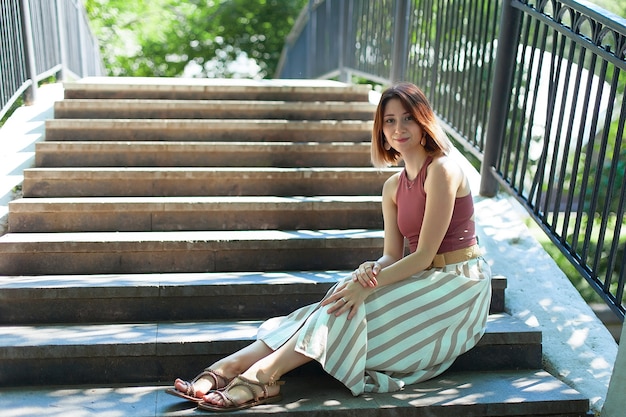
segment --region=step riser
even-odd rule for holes
[[[277,105],[270,102],[265,104],[247,105],[243,102],[201,102],[197,103],[184,101],[159,103],[148,101],[142,101],[137,103],[119,102],[114,101],[110,104],[106,101],[97,102],[83,101],[74,102],[65,101],[56,103],[54,113],[55,119],[204,119],[254,119],[311,120],[358,120],[369,121],[373,119],[375,108],[368,104],[351,105],[350,103],[330,106],[322,103],[304,106],[293,103]]]
[[[140,290],[131,288],[114,291],[117,295],[111,295],[112,290],[108,288],[92,288],[81,291],[48,288],[37,291],[12,291],[4,290],[0,296],[3,301],[0,305],[0,325],[75,323],[110,323],[114,322],[129,323],[164,321],[192,321],[229,319],[256,320],[288,314],[299,307],[319,301],[334,283],[319,284],[290,284],[294,289],[284,290],[270,286],[256,285],[248,290],[236,291],[225,291],[218,288],[209,288],[190,285],[184,289],[163,287],[144,289],[144,295],[133,295]],[[490,313],[502,313],[504,304],[504,288],[493,285]]]
[[[82,211],[80,206],[69,204],[25,212],[13,211],[9,219],[9,229],[10,233],[46,232],[135,231],[217,230],[279,230],[360,228],[375,229],[383,229],[380,203],[374,203],[368,208],[344,210],[331,208],[314,210],[310,209],[289,207],[283,210],[274,208],[267,210],[261,208],[245,210],[234,210],[227,208],[196,207],[180,210],[161,207],[142,211],[136,208],[127,211],[113,207],[101,207],[91,210],[88,206]]]
[[[315,92],[261,91],[257,92],[251,91],[232,92],[228,91],[215,91],[207,92],[202,90],[176,91],[141,90],[129,91],[83,91],[66,89],[64,93],[64,99],[141,99],[164,100],[243,100],[266,101],[307,102],[313,101],[332,102],[368,102],[369,98],[367,93],[359,92],[352,93],[346,92],[340,93],[334,92]]]
[[[222,296],[155,297],[93,298],[93,294],[85,299],[64,298],[35,300],[19,299],[4,300],[0,308],[0,324],[7,325],[72,323],[108,323],[205,320],[233,319],[233,312],[237,312],[237,318],[242,320],[266,318],[288,314],[300,306],[318,302],[330,285],[320,289],[321,294],[293,294],[280,296],[272,295],[250,295]]]
[[[90,352],[87,348],[84,353],[77,351],[75,357],[55,359],[0,360],[3,371],[0,375],[0,386],[76,384],[145,383],[170,383],[178,377],[197,374],[199,370],[231,353],[248,345],[252,340],[239,340],[226,342],[183,344],[181,349],[176,349],[169,346],[151,346],[160,354],[116,355]],[[510,369],[541,369],[541,345],[534,345],[522,346],[516,349],[509,349],[498,346],[477,347],[458,358],[449,371],[482,371]],[[304,376],[317,374],[322,371],[314,364],[297,369],[297,373]],[[499,364],[493,360],[508,354],[509,361]],[[110,352],[125,350],[123,345],[111,346]]]
[[[217,141],[256,141],[267,142],[276,141],[299,142],[371,142],[371,124],[366,122],[318,122],[292,122],[266,121],[265,123],[239,120],[116,120],[91,120],[87,119],[57,120],[46,120],[46,140],[53,141],[188,141],[196,142]]]
[[[42,335],[40,344],[32,346],[28,341],[43,328],[23,326],[15,328],[16,335],[8,346],[0,349],[0,364],[4,372],[0,376],[0,385],[28,383],[38,385],[44,377],[51,384],[161,381],[171,381],[174,377],[188,374],[192,375],[209,364],[247,345],[255,340],[258,328],[263,320],[233,321],[220,320],[216,321],[180,322],[153,324],[149,323],[117,325],[80,325],[72,327],[51,327],[48,333]],[[522,323],[503,315],[491,315],[488,321],[485,334],[474,348],[457,359],[450,370],[463,371],[503,369],[538,369],[541,365],[541,333],[528,328]],[[319,370],[318,365],[297,370],[304,374]],[[81,342],[91,334],[99,336],[90,344]],[[56,338],[53,333],[65,330],[63,339]],[[67,372],[68,363],[81,365],[71,371]],[[66,372],[59,372],[61,366],[66,366]]]
[[[363,244],[356,247],[350,239],[341,245],[336,243],[329,247],[312,247],[306,243],[294,242],[282,247],[270,247],[262,244],[256,247],[222,250],[218,246],[208,247],[207,242],[142,242],[118,244],[108,242],[100,243],[72,243],[44,244],[35,242],[27,244],[0,243],[0,251],[5,254],[0,260],[0,275],[91,274],[139,273],[261,271],[349,269],[367,259],[376,259],[382,251],[382,240],[373,238],[369,244]]]
[[[106,172],[98,171],[68,171],[26,170],[24,174],[23,193],[24,197],[131,196],[158,196],[163,197],[186,196],[307,196],[323,195],[334,196],[380,195],[384,182],[390,174],[373,171],[342,171],[324,172],[307,170],[286,172],[274,171],[269,172],[259,171],[254,172],[205,170],[193,171],[159,171],[155,170],[137,171],[120,169]]]
[[[186,145],[174,146],[168,143],[146,145],[141,143],[136,143],[131,146],[127,143],[119,144],[114,142],[93,144],[67,142],[43,143],[37,144],[36,155],[36,167],[169,167],[181,166],[194,167],[364,167],[370,166],[370,153],[368,144],[354,144],[350,146],[337,146],[321,149],[322,145],[305,149],[301,145],[264,147],[240,144],[219,146],[211,144],[186,143]]]
[[[266,101],[306,102],[315,101],[348,102],[369,102],[368,92],[366,87],[348,89],[342,88],[340,92],[337,88],[299,90],[288,88],[249,88],[234,89],[227,87],[211,86],[207,87],[171,88],[173,89],[153,87],[128,88],[128,86],[108,86],[104,89],[102,85],[94,85],[92,89],[85,85],[77,87],[67,85],[64,92],[64,99],[156,99],[179,100],[243,100]]]

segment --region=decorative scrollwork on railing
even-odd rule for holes
[[[518,0],[516,6],[521,9],[532,14],[538,14],[545,20],[552,22],[554,26],[565,32],[569,32],[573,35],[586,39],[589,43],[611,55],[621,61],[626,60],[626,26],[623,21],[616,21],[611,17],[603,14],[602,9],[593,9],[588,6],[583,6],[575,2],[564,0]]]

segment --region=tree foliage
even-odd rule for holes
[[[105,66],[110,75],[121,76],[168,76],[233,77],[240,76],[264,78],[273,76],[278,63],[284,42],[300,11],[307,4],[306,0],[85,0],[85,6],[94,31],[100,42]]]
[[[85,0],[85,5],[94,31],[100,42],[105,67],[110,75],[127,76],[191,76],[214,77],[255,76],[261,78],[273,76],[279,60],[284,41],[302,8],[306,6],[308,0]],[[626,16],[626,0],[593,0],[591,1],[621,16]]]

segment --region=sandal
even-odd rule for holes
[[[266,384],[252,381],[242,376],[238,376],[231,381],[224,389],[217,391],[212,391],[221,397],[225,404],[222,406],[209,403],[203,401],[198,404],[198,408],[205,411],[222,412],[227,412],[241,410],[253,407],[258,405],[274,403],[279,401],[283,398],[280,394],[272,396],[269,396],[267,388],[269,386],[280,385],[284,384],[284,381],[273,381]],[[229,396],[228,391],[236,387],[244,387],[252,394],[253,398],[239,405]],[[262,395],[258,395],[254,387],[262,389]]]
[[[212,378],[214,383],[211,391],[225,388],[232,380],[217,372],[208,368],[206,368],[191,381],[183,381],[186,387],[186,391],[180,391],[175,388],[170,388],[166,390],[166,393],[194,402],[198,403],[202,401],[202,397],[197,397],[195,388],[194,387],[194,383],[203,378],[208,377]],[[219,385],[221,381],[223,384]]]

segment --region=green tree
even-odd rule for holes
[[[307,4],[306,0],[85,0],[85,6],[94,31],[100,42],[105,66],[109,74],[116,76],[190,76],[213,77],[253,76],[261,78],[272,77],[278,63],[284,42],[301,9]]]

